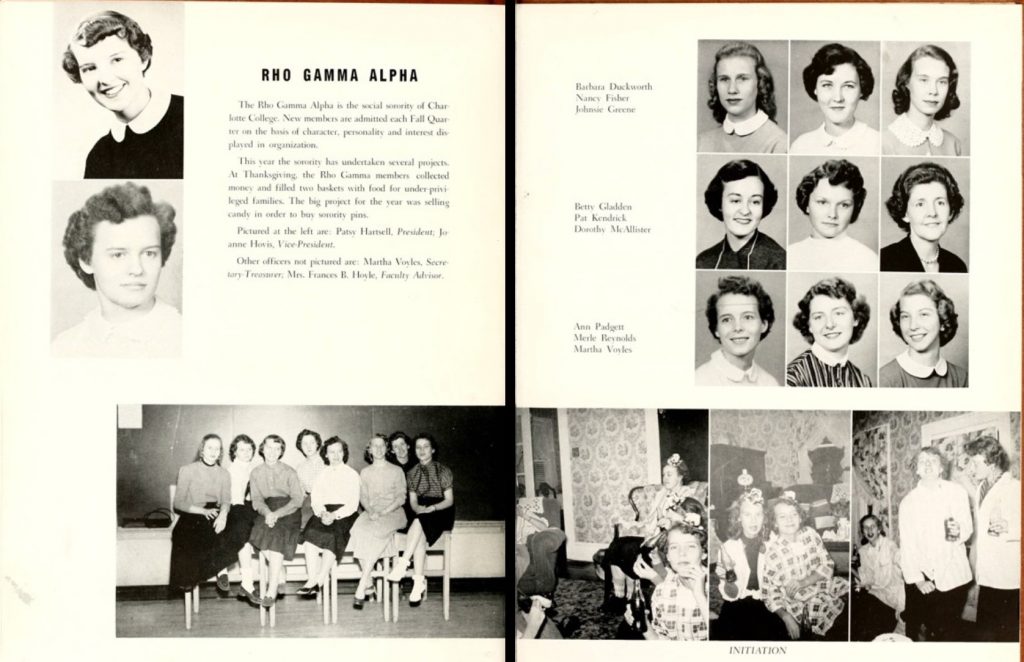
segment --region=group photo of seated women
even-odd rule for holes
[[[260,408],[142,406],[140,427],[119,427],[119,512],[158,511],[170,488],[172,526],[163,574],[167,593],[172,600],[207,584],[214,600],[203,607],[218,612],[217,619],[236,618],[251,625],[258,619],[248,607],[276,608],[276,626],[290,622],[289,612],[306,625],[319,621],[318,603],[331,600],[332,576],[344,567],[338,603],[352,605],[337,621],[359,620],[361,633],[387,618],[381,605],[388,591],[413,611],[404,617],[447,626],[448,610],[460,612],[459,595],[449,596],[448,576],[478,577],[489,568],[496,581],[504,573],[501,557],[451,568],[457,517],[493,522],[494,534],[487,551],[501,550],[503,523],[496,503],[491,503],[479,478],[486,470],[488,444],[478,440],[497,419],[497,412],[483,408],[383,408],[362,407],[274,408],[303,427],[283,433]],[[485,636],[503,623],[499,589],[493,597],[476,591],[464,607],[477,613],[468,630],[453,629],[443,636]],[[161,575],[156,555],[142,560],[129,555],[131,542],[127,533],[119,542],[119,564],[144,566],[154,579]],[[389,423],[422,425],[433,419],[432,432],[377,431],[373,425]],[[161,443],[157,467],[138,460],[157,451]],[[444,586],[428,582],[428,576],[439,577],[438,566],[445,572]],[[137,602],[118,602],[118,609],[128,615]],[[182,627],[176,617],[165,625],[170,632]],[[189,460],[174,470],[169,466],[177,457]],[[183,456],[191,442],[192,455]],[[164,427],[172,419],[177,428]]]
[[[849,592],[849,498],[850,436],[849,412],[755,411],[714,411],[710,412],[710,585],[710,635],[713,640],[809,641],[846,640]]]
[[[854,551],[851,639],[857,641],[1019,641],[1020,523],[1019,413],[958,414],[941,412],[854,412],[854,469],[852,508],[859,516],[858,544]]]

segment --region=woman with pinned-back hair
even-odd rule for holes
[[[405,475],[399,467],[386,460],[388,444],[383,434],[376,434],[371,438],[363,457],[368,464],[360,473],[360,501],[364,509],[352,527],[352,542],[353,554],[360,566],[361,576],[354,595],[353,608],[362,609],[365,600],[373,597],[374,589],[370,581],[370,575],[377,560],[383,557],[393,557],[396,553],[393,543],[395,532],[404,527],[407,521],[404,508],[408,495]]]
[[[786,133],[775,121],[777,112],[774,80],[763,55],[757,47],[747,42],[732,42],[724,45],[717,51],[707,84],[709,96],[707,104],[719,126],[703,132],[698,136],[697,152],[766,153],[786,153],[788,144]]]
[[[259,445],[259,453],[265,462],[250,473],[250,486],[253,506],[257,515],[249,541],[253,548],[266,555],[269,563],[269,578],[265,595],[259,596],[259,604],[269,608],[275,604],[284,560],[293,560],[299,540],[301,527],[301,508],[304,496],[296,470],[280,460],[285,450],[285,441],[279,436],[271,433]]]
[[[248,435],[239,434],[232,441],[229,447],[229,456],[231,463],[228,468],[231,481],[231,505],[225,530],[222,536],[225,568],[237,561],[242,577],[238,595],[239,600],[254,600],[256,592],[252,560],[252,549],[248,542],[250,537],[256,514],[252,506],[249,488],[249,480],[252,470],[257,466],[255,442]],[[223,588],[227,581],[226,573],[218,576],[218,586]]]
[[[181,179],[183,175],[183,98],[151,86],[146,76],[151,66],[154,50],[152,40],[133,19],[118,12],[109,10],[90,15],[79,24],[70,39],[63,56],[62,67],[72,82],[80,84],[99,105],[112,113],[112,129],[98,140],[87,156],[84,175],[85,179]]]
[[[798,311],[793,320],[793,325],[811,346],[787,364],[786,386],[809,387],[871,387],[872,380],[848,359],[849,347],[863,336],[870,320],[870,308],[863,296],[858,294],[853,284],[841,278],[831,277],[822,280],[812,286],[798,304]]]
[[[956,180],[950,171],[938,163],[924,162],[909,166],[895,181],[891,195],[886,202],[886,208],[893,222],[907,234],[905,238],[881,249],[881,271],[942,273],[967,273],[967,266],[960,257],[940,246],[940,242],[953,222],[957,220],[966,203]]]
[[[905,286],[890,311],[891,330],[908,346],[906,350],[884,365],[879,372],[880,387],[911,387],[960,388],[968,386],[968,370],[944,359],[940,350],[955,337],[958,327],[958,318],[954,303],[936,283],[929,279],[912,282]]]
[[[430,434],[419,434],[415,439],[414,450],[419,463],[410,469],[406,476],[410,506],[415,518],[409,525],[405,552],[396,563],[388,577],[389,581],[401,581],[411,561],[414,567],[413,584],[409,598],[410,606],[419,606],[426,592],[426,581],[424,573],[426,552],[427,548],[438,540],[444,532],[453,530],[455,518],[453,486],[453,474],[448,467],[433,459],[438,450],[437,443]]]
[[[915,49],[898,70],[892,98],[896,119],[887,127],[882,137],[882,153],[888,155],[961,156],[962,148],[959,138],[938,124],[949,117],[961,104],[957,91],[959,75],[957,67],[951,55],[941,47],[928,44]]]

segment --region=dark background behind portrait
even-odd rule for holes
[[[776,319],[771,331],[761,342],[756,351],[755,361],[782,385],[785,381],[785,328],[787,324],[787,307],[785,297],[785,273],[780,271],[707,271],[701,270],[696,272],[695,331],[696,347],[695,368],[708,361],[711,354],[720,348],[720,342],[710,334],[705,311],[708,297],[717,291],[719,278],[729,275],[744,275],[759,281],[772,301]]]
[[[51,76],[55,102],[53,106],[54,179],[63,180],[83,178],[86,157],[96,141],[108,132],[114,120],[113,114],[93,100],[82,86],[69,79],[61,66],[64,52],[73,33],[83,19],[99,11],[115,10],[135,20],[152,39],[153,49],[152,64],[145,74],[145,79],[151,88],[161,89],[172,94],[184,95],[184,3],[174,2],[67,2],[53,4],[54,26],[52,51],[53,55]]]
[[[697,89],[695,94],[697,101],[697,133],[719,126],[707,104],[709,97],[707,84],[712,72],[716,52],[724,45],[733,41],[745,41],[753,45],[761,52],[772,75],[775,87],[775,98],[777,109],[775,122],[786,132],[788,125],[788,83],[787,79],[789,47],[787,41],[752,41],[737,39],[735,40],[702,40],[698,42]]]
[[[787,247],[786,226],[786,201],[789,189],[787,182],[787,164],[785,155],[762,155],[742,156],[731,154],[702,154],[697,156],[696,206],[696,254],[721,241],[725,235],[725,223],[712,216],[705,203],[704,196],[705,191],[717,172],[723,165],[732,160],[745,158],[758,164],[765,172],[778,190],[779,198],[771,213],[763,217],[758,229],[773,239],[783,248]]]
[[[457,520],[504,520],[502,501],[506,492],[496,487],[508,478],[503,461],[507,447],[506,418],[501,407],[382,407],[144,405],[141,429],[117,429],[117,519],[141,516],[153,509],[169,507],[169,486],[175,483],[179,467],[192,462],[202,437],[210,432],[219,435],[224,443],[223,467],[229,464],[227,449],[236,434],[248,434],[258,446],[267,434],[279,434],[288,445],[283,460],[294,467],[304,458],[295,446],[297,434],[306,427],[319,433],[324,440],[336,434],[349,444],[349,465],[358,472],[366,465],[362,456],[372,434],[403,431],[411,436],[427,432],[437,440],[439,449],[436,459],[453,470]]]
[[[817,128],[824,120],[816,99],[812,99],[806,92],[803,82],[803,71],[810,63],[815,53],[823,46],[830,43],[840,43],[856,51],[869,65],[875,78],[875,87],[870,97],[860,101],[855,114],[856,119],[862,121],[875,130],[879,130],[879,101],[882,97],[880,74],[880,44],[876,42],[792,41],[791,46],[790,74],[791,78],[790,99],[790,143],[802,134]]]
[[[50,254],[51,258],[51,338],[82,321],[88,313],[99,306],[96,292],[88,288],[75,274],[64,258],[62,242],[70,215],[83,206],[87,199],[110,185],[120,184],[125,182],[104,180],[82,180],[53,183]],[[184,314],[182,303],[182,281],[185,214],[183,208],[183,192],[181,180],[146,180],[134,182],[148,188],[155,202],[168,202],[176,211],[174,222],[177,228],[175,242],[167,261],[162,270],[156,293],[157,298],[174,307]]]
[[[687,466],[690,481],[708,481],[708,410],[683,410],[665,409],[658,412],[659,435],[661,462],[663,466],[672,454],[678,453]]]
[[[877,335],[883,314],[878,305],[878,274],[793,273],[789,275],[788,292],[788,302],[789,308],[785,319],[787,346],[786,356],[789,362],[811,346],[800,334],[793,325],[793,320],[798,311],[798,305],[810,287],[822,279],[837,276],[853,284],[859,296],[863,296],[870,307],[871,314],[868,325],[864,333],[856,343],[850,345],[848,357],[858,369],[870,377],[873,385],[877,387]],[[887,312],[883,313],[887,319]]]
[[[939,242],[941,247],[954,253],[963,260],[970,270],[971,262],[969,252],[970,216],[971,191],[969,174],[971,169],[969,160],[950,158],[916,157],[882,157],[882,164],[880,194],[881,199],[880,246],[884,247],[904,239],[907,235],[892,219],[884,205],[886,200],[891,196],[895,181],[906,169],[920,163],[929,161],[941,165],[953,175],[965,200],[965,204],[959,216],[948,225],[946,233]]]
[[[847,234],[877,253],[879,248],[879,208],[880,188],[878,157],[867,157],[849,156],[843,158],[857,166],[864,179],[866,191],[866,199],[857,220],[848,227]],[[791,193],[787,201],[788,207],[789,243],[793,244],[810,236],[811,228],[809,217],[800,210],[797,204],[796,193],[802,179],[816,167],[833,157],[809,156],[790,156]],[[792,270],[792,266],[787,263],[787,268]],[[827,270],[827,265],[820,266]],[[879,267],[876,262],[875,271]]]
[[[942,348],[942,355],[949,361],[965,369],[969,369],[969,279],[967,274],[925,274],[881,273],[880,278],[879,344],[879,365],[885,365],[908,347],[893,330],[889,317],[889,312],[905,286],[912,282],[927,278],[933,280],[954,302],[958,318],[958,330],[952,341]]]
[[[882,128],[887,127],[896,117],[892,100],[892,95],[898,70],[915,49],[927,43],[941,47],[948,52],[955,62],[958,72],[958,80],[957,93],[962,105],[948,118],[940,122],[940,126],[951,132],[960,140],[963,156],[970,156],[970,95],[971,75],[970,44],[962,42],[883,42],[882,47],[882,67],[883,71],[881,92],[882,108]],[[1015,88],[1009,92],[1016,93]]]

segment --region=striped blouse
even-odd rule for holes
[[[872,387],[872,382],[870,378],[849,361],[831,366],[823,362],[809,348],[787,364],[786,381],[787,386],[804,387]]]

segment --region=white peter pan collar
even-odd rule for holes
[[[110,131],[112,136],[117,143],[123,142],[126,132],[126,127],[130,128],[134,134],[143,134],[153,129],[165,117],[171,102],[171,96],[168,92],[151,89],[151,98],[149,102],[139,115],[129,122],[124,122],[115,116]]]
[[[753,133],[764,125],[770,119],[765,112],[759,109],[753,117],[739,122],[733,122],[728,115],[723,121],[722,127],[726,134],[734,134],[738,136],[746,136]]]
[[[934,367],[922,365],[911,358],[909,350],[907,350],[895,357],[898,364],[904,371],[912,376],[922,379],[930,378],[934,373],[940,377],[944,377],[948,371],[948,364],[945,358],[941,357]]]
[[[840,366],[845,366],[848,361],[848,354],[841,359],[837,359],[832,355],[828,353],[816,343],[812,343],[811,348],[811,353],[823,363],[831,367]]]
[[[937,123],[933,122],[929,130],[925,131],[914,125],[905,113],[900,115],[887,127],[900,142],[909,147],[916,147],[927,141],[937,147],[943,145],[944,133]]]
[[[723,350],[717,350],[711,354],[711,361],[714,367],[729,381],[735,383],[741,383],[748,382],[752,384],[757,384],[760,376],[760,368],[756,362],[752,363],[751,368],[744,370],[732,364],[725,358]]]

